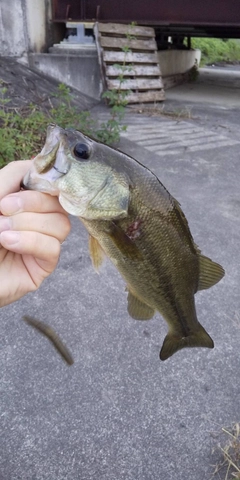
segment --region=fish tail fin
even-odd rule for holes
[[[184,337],[174,332],[169,332],[165,338],[160,353],[160,359],[165,360],[171,356],[180,349],[188,347],[199,347],[214,348],[214,343],[213,341],[201,324],[199,324],[197,330],[189,335]]]

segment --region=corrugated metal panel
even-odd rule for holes
[[[128,23],[134,21],[140,24],[158,25],[163,24],[190,25],[211,25],[227,27],[228,26],[240,26],[240,9],[239,0],[160,0],[131,0],[131,2],[124,0],[53,0],[53,13],[55,21],[66,21],[67,19],[78,20],[97,20],[109,22],[119,22]]]

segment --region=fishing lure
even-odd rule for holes
[[[27,315],[25,315],[21,318],[29,325],[30,325],[36,329],[50,340],[55,348],[62,357],[66,362],[68,365],[72,365],[74,362],[73,358],[69,351],[57,334],[52,328],[45,323],[39,320],[34,318]]]

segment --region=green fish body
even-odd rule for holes
[[[134,159],[119,151],[98,142],[77,131],[64,130],[56,126],[49,126],[46,143],[42,151],[33,161],[33,166],[23,180],[24,188],[39,190],[54,195],[58,195],[60,203],[66,211],[79,217],[90,234],[89,247],[94,267],[98,268],[102,261],[104,254],[108,256],[126,281],[128,293],[128,311],[131,317],[140,320],[149,320],[157,310],[167,322],[169,329],[160,353],[161,360],[165,360],[183,347],[204,347],[213,348],[213,341],[197,319],[194,294],[199,290],[211,287],[224,276],[223,268],[203,255],[194,243],[187,221],[179,205],[153,173]]]

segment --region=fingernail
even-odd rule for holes
[[[0,241],[3,245],[3,246],[7,248],[7,246],[13,246],[13,245],[18,243],[19,242],[20,234],[19,232],[11,231],[5,231],[0,234]]]
[[[0,216],[0,232],[6,231],[7,230],[11,230],[12,224],[12,222],[10,218],[2,216]]]
[[[10,215],[22,211],[23,204],[22,200],[19,196],[15,195],[9,195],[1,200],[0,207],[2,214],[6,215]]]

